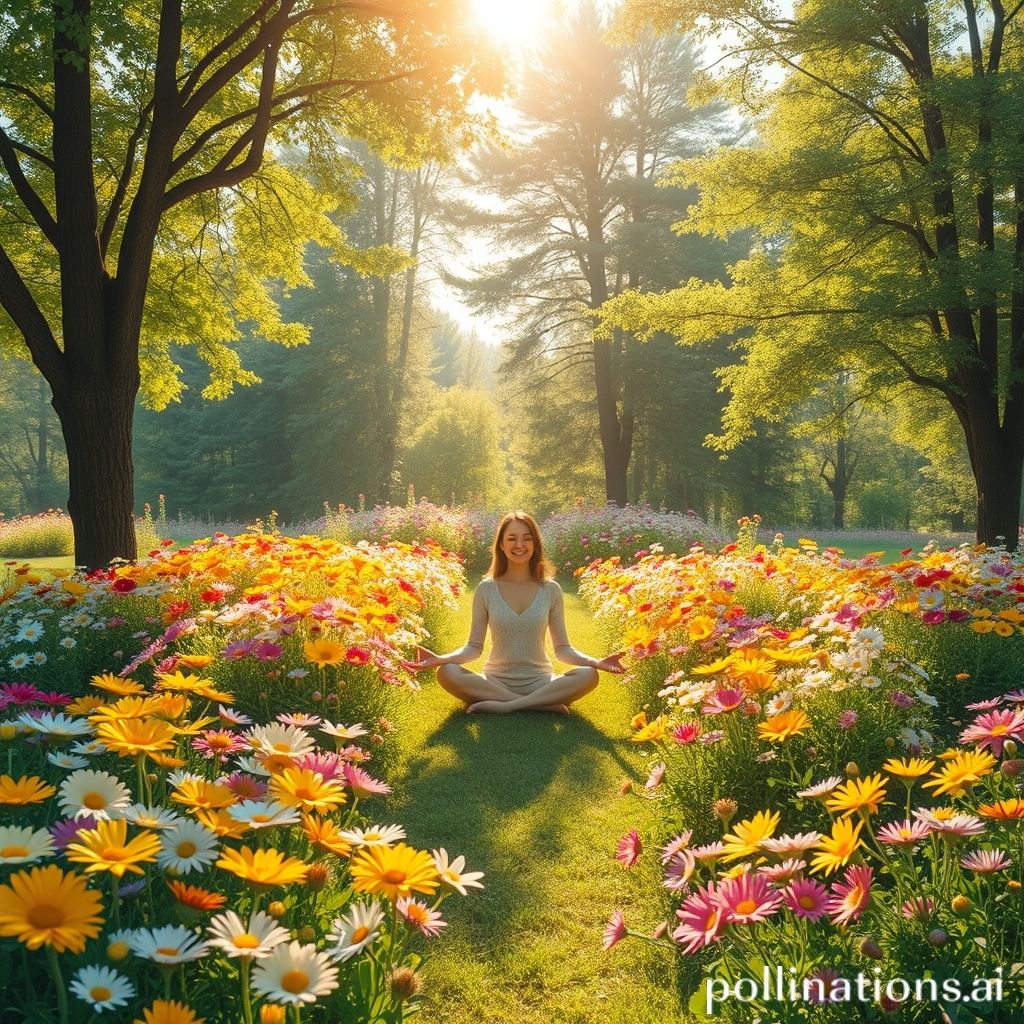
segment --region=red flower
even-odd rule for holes
[[[370,659],[370,653],[366,650],[360,647],[352,646],[346,652],[346,660],[351,664],[358,666],[365,665]]]
[[[221,600],[224,596],[221,591],[214,589],[209,589],[202,592],[200,596],[201,600],[208,603],[215,603]]]
[[[114,581],[111,588],[115,592],[124,594],[132,591],[137,588],[137,583],[131,579],[126,577],[122,577]]]

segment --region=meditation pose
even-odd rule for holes
[[[597,660],[573,649],[565,629],[563,592],[551,577],[552,566],[544,557],[540,532],[533,517],[519,511],[505,515],[496,532],[490,571],[475,591],[470,634],[464,647],[443,656],[417,647],[417,660],[404,663],[411,672],[435,668],[441,686],[464,703],[468,713],[485,712],[502,713],[530,709],[567,713],[569,704],[596,688],[599,671],[622,673],[621,652]],[[471,672],[461,666],[480,657],[487,628],[491,630],[492,647],[482,673]],[[549,631],[558,661],[575,667],[555,677],[545,650],[545,634]]]

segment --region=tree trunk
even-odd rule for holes
[[[113,558],[135,559],[137,553],[134,523],[132,440],[134,406],[137,389],[126,383],[106,380],[94,380],[87,382],[76,382],[64,396],[54,397],[53,405],[60,419],[68,457],[69,477],[68,511],[73,524],[75,541],[75,564],[91,569],[106,567]]]
[[[841,436],[837,442],[837,454],[835,472],[835,483],[833,488],[834,508],[833,525],[835,529],[844,529],[845,517],[845,505],[848,474],[845,439]]]
[[[1004,543],[1009,550],[1016,550],[1018,544],[1019,508],[1024,460],[1024,450],[1007,451],[1006,446],[990,447],[980,447],[974,454],[973,467],[977,490],[977,540],[990,545]]]

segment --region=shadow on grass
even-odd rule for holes
[[[578,845],[580,822],[598,793],[606,790],[615,772],[629,773],[632,766],[623,758],[616,744],[580,712],[567,716],[537,713],[508,716],[469,716],[455,709],[440,719],[419,746],[407,754],[404,780],[396,790],[403,795],[403,805],[395,809],[414,843],[436,847],[444,843],[466,856],[468,868],[486,871],[488,885],[475,918],[487,920],[487,941],[499,941],[503,929],[517,927],[543,903],[548,904],[545,892],[536,885],[537,863],[557,864],[567,848]]]

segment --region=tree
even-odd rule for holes
[[[302,249],[310,238],[369,271],[395,267],[390,251],[360,257],[326,214],[352,193],[335,143],[340,136],[362,138],[385,155],[415,159],[444,156],[469,131],[465,101],[490,71],[471,44],[462,1],[366,3],[355,0],[232,0],[212,5],[162,0],[158,8],[131,0],[94,11],[89,0],[57,0],[49,6],[24,5],[18,16],[0,15],[0,156],[6,175],[0,182],[0,302],[11,322],[0,327],[23,343],[50,387],[68,451],[69,509],[75,528],[76,562],[92,566],[136,554],[132,518],[132,416],[139,385],[156,406],[176,398],[179,383],[169,346],[193,341],[210,368],[209,394],[225,394],[235,383],[251,381],[232,346],[242,321],[254,321],[261,336],[290,346],[307,340],[303,326],[283,323],[265,281],[279,278],[287,288],[303,282]],[[274,158],[284,142],[296,143],[310,157],[308,178]]]
[[[805,396],[840,363],[857,369],[874,389],[908,382],[942,396],[961,425],[976,484],[978,538],[991,543],[1000,535],[1016,547],[1024,444],[1024,142],[1020,128],[1024,90],[1017,4],[899,0],[880,4],[829,0],[799,7],[794,18],[758,0],[709,4],[676,0],[631,0],[622,26],[628,31],[650,25],[731,39],[714,79],[706,75],[704,93],[730,99],[755,120],[756,144],[727,147],[682,165],[674,179],[701,188],[701,198],[686,229],[720,235],[742,228],[756,229],[760,242],[751,257],[733,266],[731,286],[692,281],[664,295],[624,294],[607,306],[607,329],[667,330],[688,344],[746,327],[744,362],[724,378],[733,393],[725,418],[727,444],[750,434],[755,414],[776,415]]]

